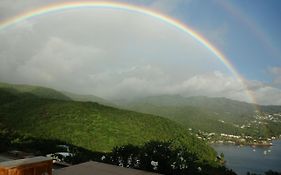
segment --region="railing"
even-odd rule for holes
[[[41,157],[37,157],[22,159],[15,160],[3,162],[0,163],[0,175],[52,175],[52,160],[51,158],[43,157],[39,156]]]

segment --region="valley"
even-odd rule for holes
[[[5,141],[0,144],[1,151],[13,149],[32,150],[33,153],[50,154],[54,153],[57,145],[62,144],[71,145],[72,150],[80,150],[70,154],[79,156],[70,161],[78,163],[92,159],[114,164],[119,164],[109,158],[118,155],[122,157],[122,164],[127,161],[126,154],[130,152],[142,159],[142,151],[148,151],[146,146],[153,147],[159,145],[165,145],[172,155],[183,149],[187,151],[188,155],[195,158],[192,162],[195,168],[187,171],[195,172],[196,166],[203,167],[216,172],[227,172],[231,174],[232,170],[224,169],[224,163],[218,155],[210,145],[217,144],[229,144],[257,146],[272,146],[272,141],[280,138],[281,115],[279,106],[258,106],[263,110],[257,111],[252,104],[221,98],[168,96],[152,97],[121,104],[90,95],[79,95],[72,93],[61,92],[53,89],[27,85],[15,85],[0,83],[0,137]],[[134,168],[140,165],[127,163]],[[147,167],[146,170],[153,171],[153,167]],[[43,145],[53,145],[47,148]],[[115,152],[120,149],[124,151]]]
[[[179,123],[189,129],[191,133],[200,139],[205,140],[209,143],[229,143],[241,145],[249,145],[270,146],[272,140],[279,139],[281,132],[281,106],[263,106],[246,103],[223,98],[197,97],[165,96],[156,96],[154,97],[149,97],[128,102],[128,103],[122,106],[126,108],[145,113],[163,116]]]

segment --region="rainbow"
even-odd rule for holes
[[[83,8],[107,8],[119,10],[126,10],[126,11],[138,13],[152,17],[168,24],[185,33],[189,35],[194,39],[201,44],[217,57],[228,69],[244,87],[247,94],[252,103],[256,104],[256,101],[253,95],[247,88],[245,84],[243,79],[235,69],[228,59],[224,55],[224,54],[211,44],[209,41],[186,25],[177,20],[157,12],[152,11],[144,8],[126,4],[121,3],[109,2],[64,2],[57,4],[58,3],[53,4],[30,11],[26,13],[21,14],[9,19],[0,22],[0,30],[2,30],[22,21],[30,19],[34,17],[43,15],[48,14],[54,12],[63,11],[72,9]]]

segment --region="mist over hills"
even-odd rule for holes
[[[107,152],[113,149],[114,147],[128,144],[141,145],[151,140],[162,141],[168,141],[172,140],[175,145],[180,145],[185,147],[189,150],[197,155],[201,160],[214,161],[216,155],[215,151],[204,142],[191,135],[187,129],[177,123],[162,117],[135,112],[102,105],[94,102],[84,102],[69,100],[59,92],[45,88],[49,93],[44,92],[44,88],[40,88],[42,94],[34,91],[35,87],[31,86],[3,85],[0,89],[0,130],[8,129],[19,133],[28,136],[45,139],[57,139],[92,151]],[[52,94],[58,93],[56,99]],[[47,94],[51,94],[49,99]]]
[[[1,83],[0,88],[5,88],[14,93],[28,93],[41,98],[55,99],[71,101],[90,102],[95,102],[100,104],[117,108],[140,112],[146,114],[150,114],[164,117],[174,121],[180,124],[187,129],[191,128],[196,131],[200,130],[206,132],[210,132],[234,134],[242,134],[268,136],[276,135],[281,133],[278,122],[266,121],[266,124],[260,125],[250,128],[240,128],[256,120],[258,115],[268,115],[281,113],[281,106],[267,106],[248,103],[229,99],[222,97],[211,97],[201,96],[185,97],[178,95],[162,95],[139,98],[127,100],[125,99],[112,101],[104,99],[94,95],[82,95],[69,92],[59,91],[53,89],[42,87],[27,85],[14,85],[5,83]]]
[[[6,137],[7,133],[14,133],[22,138],[31,138],[47,140],[57,140],[100,154],[110,154],[111,151],[118,147],[122,149],[124,145],[129,145],[142,146],[151,141],[167,142],[172,143],[172,147],[176,149],[182,148],[199,158],[198,162],[203,164],[210,168],[221,168],[225,171],[224,167],[217,160],[217,154],[209,144],[209,140],[202,136],[207,136],[211,133],[216,133],[215,138],[220,137],[222,133],[253,137],[253,139],[261,137],[265,138],[273,136],[277,136],[281,134],[281,106],[264,106],[247,103],[219,97],[215,98],[201,96],[191,97],[184,97],[177,95],[169,95],[153,96],[129,100],[109,101],[93,95],[83,95],[67,92],[62,92],[49,88],[26,85],[15,85],[4,83],[0,83],[0,137],[7,141],[4,142],[17,143],[22,141],[18,138],[13,138],[13,135]],[[6,145],[0,144],[0,150]]]
[[[109,101],[97,96],[93,95],[82,95],[69,92],[63,91],[62,93],[66,96],[70,98],[71,100],[85,102],[94,102],[108,106],[110,106],[115,107],[116,105]]]
[[[71,98],[56,90],[49,88],[38,86],[29,85],[21,84],[12,84],[4,83],[0,82],[0,88],[3,89],[4,89],[14,94],[18,94],[22,93],[31,94],[40,98],[58,99],[61,100],[71,100]]]
[[[127,100],[110,101],[93,95],[83,95],[67,92],[62,92],[48,88],[26,85],[13,85],[4,83],[0,83],[0,88],[7,90],[13,94],[23,93],[21,95],[25,94],[30,94],[39,98],[52,99],[67,101],[94,102],[103,105],[121,109],[140,112],[144,114],[150,114],[163,117],[176,122],[186,129],[193,129],[194,131],[198,131],[233,134],[242,135],[262,136],[263,137],[275,136],[281,134],[280,123],[269,120],[256,119],[261,116],[266,116],[276,114],[275,118],[279,121],[280,116],[277,115],[281,112],[281,106],[266,106],[253,104],[229,99],[222,97],[209,97],[203,96],[185,97],[178,95],[166,95],[152,96]],[[262,123],[260,124],[253,124],[253,121]]]
[[[163,95],[159,96],[152,96],[138,99],[129,101],[126,105],[126,102],[124,105],[129,107],[138,106],[143,104],[147,104],[160,107],[161,106],[168,107],[192,107],[199,108],[207,110],[211,110],[216,113],[220,112],[230,119],[234,117],[234,118],[243,114],[248,113],[253,113],[257,110],[256,105],[248,103],[235,100],[228,99],[224,97],[213,97],[199,96],[185,97],[178,95]]]
[[[184,97],[177,95],[163,95],[161,96],[155,96],[132,100],[122,104],[122,107],[128,109],[144,113],[163,116],[179,123],[186,127],[196,130],[201,130],[205,132],[214,132],[218,133],[254,135],[259,135],[265,137],[281,134],[281,130],[276,127],[279,123],[265,120],[257,119],[258,118],[276,114],[275,118],[280,119],[279,113],[281,113],[281,106],[267,106],[252,104],[220,97],[206,97],[202,96],[190,97]],[[250,123],[258,121],[261,124],[246,128],[244,127]]]
[[[95,102],[109,106],[115,106],[112,103],[104,99],[94,95],[82,95],[69,92],[65,91],[60,91],[50,88],[32,85],[20,84],[15,84],[1,83],[0,81],[0,87],[1,89],[5,89],[15,94],[23,93],[27,93],[35,96],[41,98],[55,99],[62,100],[69,100],[85,102]]]

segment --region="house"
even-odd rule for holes
[[[0,162],[0,175],[157,175],[156,173],[148,172],[140,170],[133,169],[102,163],[91,161],[75,165],[57,169],[53,166],[53,162],[51,158],[39,156],[40,157],[35,157],[23,159],[13,160],[8,161]]]
[[[35,157],[22,159],[6,161],[0,163],[0,175],[52,175],[52,159],[46,157],[38,156],[40,157]]]

